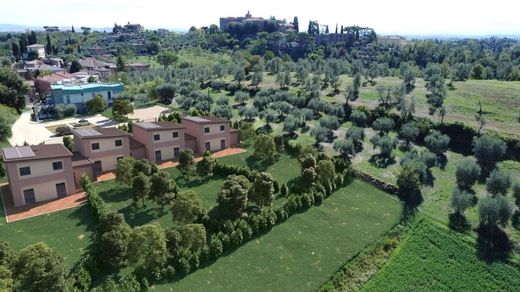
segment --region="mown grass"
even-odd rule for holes
[[[86,253],[90,245],[95,226],[94,216],[91,209],[87,204],[80,207],[22,220],[9,223],[6,223],[3,211],[3,206],[0,205],[2,217],[0,223],[0,240],[6,240],[14,250],[19,250],[37,242],[44,242],[63,256],[67,264],[71,265],[78,261],[84,253]]]
[[[370,243],[377,239],[399,221],[403,207],[397,199],[363,182],[353,180],[351,184],[337,191],[320,206],[313,207],[304,213],[295,215],[285,222],[275,227],[268,233],[247,243],[230,254],[220,258],[214,263],[197,271],[174,283],[158,285],[154,287],[157,291],[243,291],[311,291],[316,289],[335,271],[354,255]]]
[[[412,291],[416,290],[427,291],[512,291],[520,287],[520,269],[505,262],[495,262],[489,263],[479,259],[476,252],[474,239],[465,237],[462,235],[449,230],[444,226],[427,219],[423,219],[418,222],[416,227],[412,229],[409,236],[392,256],[386,266],[364,287],[363,291]]]
[[[138,226],[149,223],[158,222],[165,228],[172,227],[175,225],[168,207],[163,208],[154,202],[149,200],[145,200],[145,207],[140,199],[134,207],[130,187],[112,180],[98,183],[96,187],[102,197],[111,209],[124,215],[127,222],[132,226]],[[175,168],[169,168],[168,171],[181,190],[192,190],[197,194],[206,210],[209,211],[217,205],[216,199],[219,191],[224,182],[224,177],[218,176],[214,176],[208,179],[194,178],[188,181],[181,177],[180,172]]]

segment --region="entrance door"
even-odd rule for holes
[[[155,151],[155,160],[157,161],[161,161],[162,159],[161,151],[160,150],[156,150],[158,151]]]
[[[102,172],[102,165],[101,161],[95,161],[94,168],[95,173],[98,174]]]
[[[58,198],[59,197],[63,197],[67,195],[65,183],[59,183],[57,184],[56,185],[56,189]]]
[[[225,141],[226,143],[225,139],[222,139],[220,142],[220,147],[221,149],[225,149],[226,148],[226,144]]]
[[[34,189],[28,189],[23,191],[24,196],[25,204],[32,204],[36,203]]]
[[[174,158],[177,158],[178,157],[180,153],[180,149],[179,147],[175,147],[174,150]]]
[[[209,151],[211,150],[210,142],[206,142],[205,145],[205,149]]]

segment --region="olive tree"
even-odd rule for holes
[[[477,181],[480,175],[481,169],[475,161],[471,159],[466,159],[458,163],[456,170],[455,177],[456,175],[456,180],[458,187],[462,190],[470,190]]]

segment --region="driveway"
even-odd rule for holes
[[[28,111],[21,114],[19,118],[12,126],[12,137],[8,139],[9,143],[13,146],[21,146],[26,142],[30,145],[36,145],[42,143],[49,144],[58,143],[62,143],[62,137],[56,137],[55,134],[48,130],[47,127],[65,124],[71,127],[81,119],[87,119],[96,126],[105,127],[114,127],[118,125],[118,123],[99,115],[66,119],[47,122],[44,123],[31,121],[31,111]]]
[[[129,120],[130,119],[137,120],[141,120],[147,122],[152,122],[157,121],[158,117],[162,114],[168,114],[172,111],[171,110],[165,107],[156,105],[154,106],[145,108],[135,109],[133,114],[128,115]]]

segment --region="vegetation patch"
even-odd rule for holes
[[[293,216],[284,223],[276,226],[268,233],[247,243],[235,251],[220,258],[216,262],[193,273],[174,283],[156,285],[156,289],[163,290],[172,289],[182,291],[224,291],[249,290],[310,291],[317,289],[323,282],[347,260],[360,251],[367,245],[377,239],[395,224],[401,217],[402,205],[393,197],[363,182],[355,180],[347,186],[338,190],[323,202],[321,206],[311,208],[307,212]]]
[[[390,259],[386,266],[363,289],[367,291],[410,291],[414,290],[445,291],[504,291],[509,290],[513,287],[520,287],[520,271],[518,267],[504,262],[487,262],[480,260],[474,247],[474,239],[462,236],[424,217],[419,221],[416,227],[412,229],[409,236],[398,250]]]

